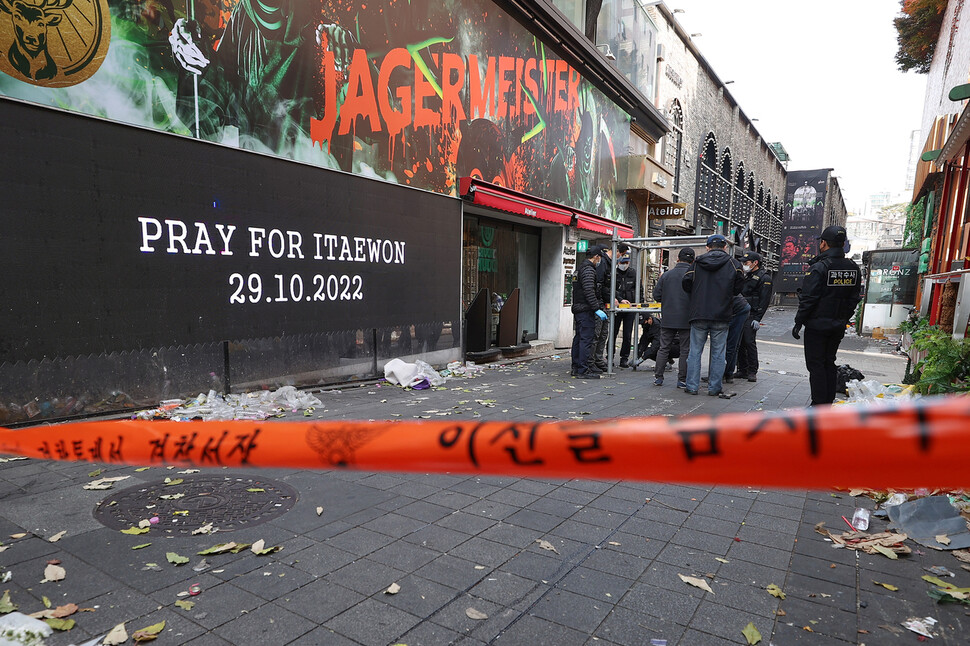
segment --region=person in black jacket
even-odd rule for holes
[[[829,226],[819,236],[819,255],[812,259],[799,293],[799,304],[791,335],[799,340],[801,328],[805,328],[804,353],[810,381],[812,405],[826,405],[834,402],[836,390],[837,372],[835,361],[839,345],[844,336],[847,324],[853,315],[861,298],[861,271],[856,263],[845,257],[846,229],[840,226]]]
[[[636,286],[637,279],[636,270],[631,264],[630,247],[625,243],[620,243],[617,248],[618,254],[616,266],[616,299],[621,304],[630,304],[643,299],[637,299]],[[618,309],[614,317],[614,326],[613,335],[616,340],[622,324],[623,332],[620,353],[620,368],[629,368],[629,359],[631,351],[633,327],[635,323],[636,314]]]
[[[750,382],[756,382],[759,365],[756,335],[761,326],[761,321],[769,306],[773,291],[771,274],[761,267],[762,256],[756,252],[748,251],[741,257],[742,267],[745,274],[741,294],[751,306],[737,350],[737,378],[746,378]]]
[[[603,303],[609,303],[611,298],[612,246],[602,245],[597,245],[600,251],[601,260],[596,267],[596,287],[600,298]],[[607,367],[604,355],[609,333],[608,320],[597,320],[595,331],[595,341],[594,348],[589,357],[587,366],[593,371],[601,373],[606,372]]]
[[[679,345],[678,376],[677,388],[686,388],[687,362],[690,348],[689,295],[682,287],[683,279],[695,258],[695,251],[690,248],[682,248],[678,254],[678,261],[675,266],[662,274],[655,285],[653,292],[653,300],[661,303],[663,317],[661,325],[660,341],[656,359],[654,386],[663,386],[665,368],[669,358],[673,355],[672,349],[676,340]]]
[[[571,308],[574,315],[575,330],[571,353],[572,375],[579,378],[599,378],[599,373],[589,369],[589,359],[594,349],[596,321],[601,321],[607,318],[603,308],[603,303],[596,281],[596,268],[602,261],[601,255],[602,247],[594,246],[588,250],[586,259],[580,265],[573,283],[573,302]]]
[[[690,294],[689,313],[691,335],[685,392],[692,395],[698,394],[702,354],[709,335],[711,340],[709,369],[708,396],[720,395],[726,360],[726,348],[729,324],[732,318],[732,304],[733,296],[740,293],[743,279],[743,273],[739,263],[725,251],[727,240],[722,234],[713,234],[706,239],[708,252],[698,257],[684,276],[682,283],[683,289]]]

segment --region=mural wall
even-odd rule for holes
[[[809,260],[818,254],[818,242],[817,237],[821,232],[824,219],[824,210],[828,170],[815,170],[811,171],[791,171],[787,174],[784,222],[782,232],[782,243],[780,263],[780,279],[777,292],[795,292],[800,286],[809,266]]]
[[[455,196],[458,176],[473,176],[614,219],[622,219],[623,207],[616,198],[616,152],[627,149],[629,117],[519,24],[485,0],[390,0],[371,2],[352,0],[0,0],[0,94],[37,103],[381,179]]]

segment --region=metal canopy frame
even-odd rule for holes
[[[621,239],[616,235],[612,237],[610,288],[610,306],[607,311],[608,317],[607,321],[608,327],[607,374],[612,376],[614,372],[615,338],[615,319],[618,309],[615,305],[616,301],[616,268],[617,248],[620,243],[624,243],[642,252],[647,251],[662,250],[706,245],[708,235],[650,237]],[[640,317],[642,313],[657,313],[656,308],[624,308],[624,313],[635,313],[631,351],[636,359],[636,349],[638,344]],[[635,287],[635,295],[640,294],[641,286],[642,272],[638,266]],[[635,364],[632,370],[636,370]]]

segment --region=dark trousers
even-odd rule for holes
[[[729,328],[725,360],[725,376],[733,375],[738,361],[739,351],[744,327],[747,321],[747,313],[743,312],[732,317]]]
[[[588,368],[598,367],[604,371],[606,368],[604,354],[608,338],[608,319],[601,319],[594,314],[592,315],[595,321],[594,338],[594,345],[588,357],[587,364]]]
[[[618,334],[622,323],[623,330],[622,341],[619,355],[622,361],[627,361],[630,357],[632,342],[632,333],[635,322],[636,313],[618,313],[614,317],[614,329],[613,334],[615,339]]]
[[[748,317],[741,332],[741,338],[738,346],[737,363],[737,373],[745,377],[757,374],[759,368],[758,351],[756,341],[757,331],[751,327],[751,322],[755,319]]]
[[[571,364],[573,373],[580,374],[587,372],[588,368],[588,363],[592,355],[595,343],[595,329],[598,318],[592,311],[574,313],[575,330],[571,353]]]
[[[823,405],[833,403],[835,398],[837,373],[835,361],[840,343],[844,336],[844,329],[833,331],[820,331],[809,329],[804,329],[804,353],[809,376],[812,405]]]
[[[690,350],[690,329],[661,328],[659,348],[657,353],[655,371],[655,377],[663,378],[665,367],[669,358],[675,353],[673,352],[675,342],[679,347],[678,372],[678,381],[685,382],[687,373],[687,363]]]

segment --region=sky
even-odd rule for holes
[[[692,40],[722,81],[735,81],[726,87],[767,142],[781,141],[790,156],[789,171],[833,167],[849,210],[862,213],[868,196],[877,192],[903,193],[911,132],[921,127],[926,75],[899,72],[894,58],[897,50],[896,31],[892,22],[900,8],[899,0],[814,0],[808,3],[785,0],[665,0],[668,8],[685,10],[674,15],[688,34],[701,33]],[[920,151],[925,134],[919,137]]]

